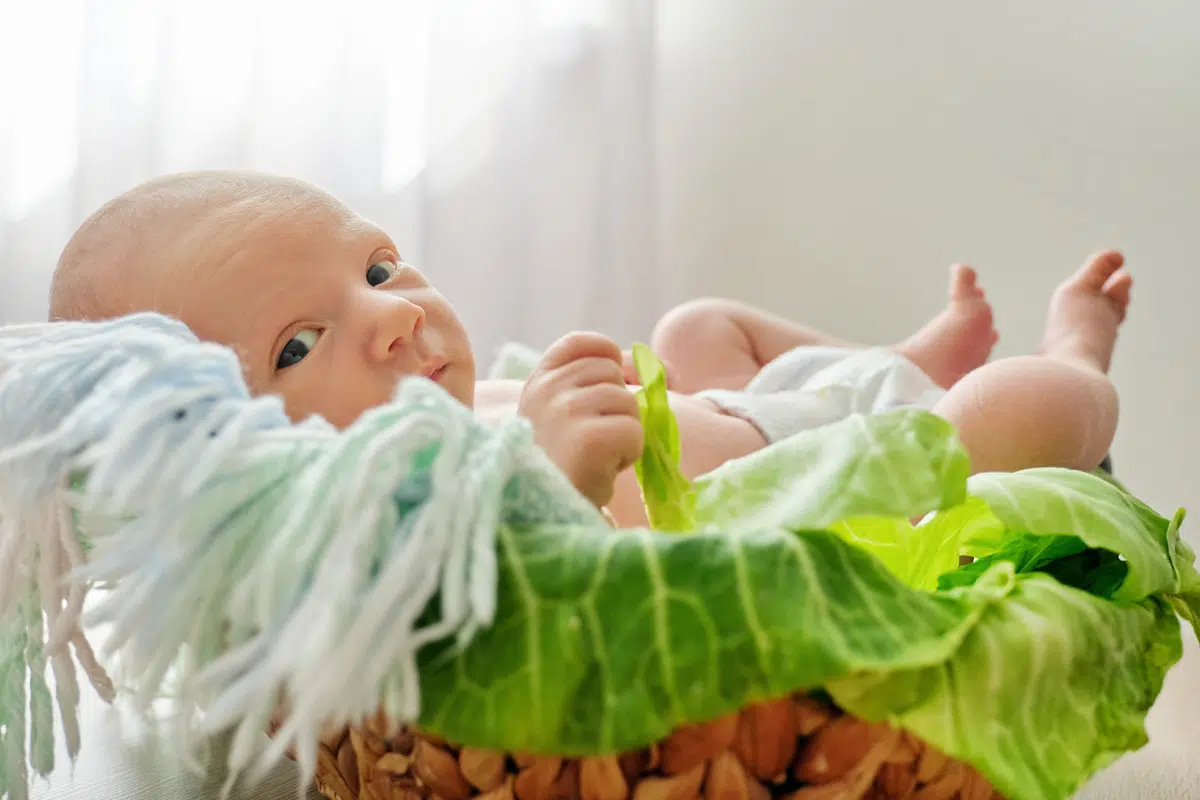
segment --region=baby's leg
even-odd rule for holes
[[[918,366],[940,387],[948,390],[964,376],[986,363],[998,339],[991,307],[978,283],[975,270],[960,264],[952,266],[947,307],[908,338],[892,348]]]
[[[717,298],[702,298],[685,303],[669,311],[656,325],[649,344],[655,353],[673,368],[673,390],[687,394],[709,389],[742,389],[768,363],[784,353],[803,345],[833,346],[855,348],[860,347],[769,312],[736,301]]]
[[[709,389],[742,389],[767,363],[800,346],[826,346],[858,349],[862,346],[743,303],[724,299],[706,298],[688,302],[667,313],[657,325],[651,337],[651,348],[672,366],[673,389],[687,394]],[[997,339],[991,309],[970,268],[957,264],[952,270],[947,307],[908,338],[891,347],[917,365],[937,384],[947,389],[962,376],[986,362]]]
[[[1051,301],[1044,338],[1038,355],[1002,359],[973,371],[951,388],[933,410],[954,425],[970,456],[973,472],[1010,471],[1046,466],[1095,470],[1107,453],[1115,433],[1118,414],[1118,396],[1107,374],[1120,324],[1124,320],[1132,282],[1119,253],[1107,252],[1097,255],[1057,289]]]

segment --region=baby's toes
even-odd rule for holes
[[[1112,275],[1103,286],[1102,292],[1117,308],[1123,316],[1130,302],[1133,279],[1131,274],[1125,270],[1121,270]]]
[[[1093,256],[1072,276],[1067,281],[1063,288],[1071,288],[1100,293],[1105,285],[1124,264],[1124,256],[1118,251],[1103,251]]]
[[[984,296],[982,290],[978,285],[977,274],[973,268],[963,264],[955,264],[951,269],[950,294],[951,299],[967,299]]]

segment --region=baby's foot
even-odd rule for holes
[[[948,307],[905,341],[896,346],[895,350],[916,364],[936,383],[943,388],[949,388],[965,375],[986,363],[998,338],[994,325],[992,309],[977,281],[975,270],[963,265],[955,265],[952,269]]]
[[[1124,320],[1131,295],[1132,277],[1123,267],[1124,259],[1120,252],[1106,251],[1095,255],[1073,275],[1058,287],[1051,299],[1045,332],[1039,352],[1045,355],[1084,364],[1107,373],[1110,366],[1119,327]]]

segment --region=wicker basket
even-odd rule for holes
[[[990,800],[1000,797],[983,777],[963,762],[951,760],[910,735],[881,724],[869,724],[806,695],[756,705],[707,724],[686,726],[648,749],[608,757],[570,758],[510,754],[460,747],[407,729],[389,734],[383,718],[324,739],[319,752],[315,786],[330,800],[465,800],[476,796],[492,800],[649,800],[767,800],[777,797],[793,800],[954,800]]]

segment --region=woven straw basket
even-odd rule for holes
[[[388,731],[383,717],[325,738],[320,746],[315,784],[329,800],[519,800],[747,800],[901,800],[992,800],[1000,797],[983,777],[963,762],[951,760],[909,734],[881,724],[870,724],[804,694],[754,706],[706,724],[685,726],[648,749],[604,757],[564,758],[503,753],[462,747],[410,730]]]

